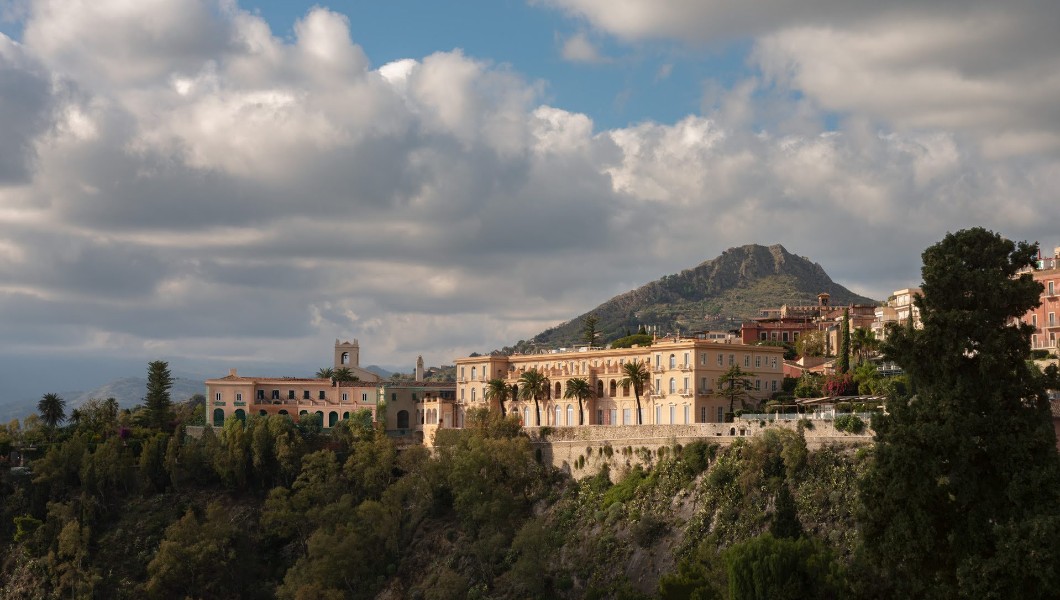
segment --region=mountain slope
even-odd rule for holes
[[[783,304],[795,305],[816,304],[819,292],[830,293],[832,304],[878,304],[875,300],[858,295],[833,281],[819,264],[792,254],[779,244],[770,246],[747,245],[727,250],[716,258],[674,275],[669,275],[611,299],[585,314],[535,336],[530,342],[538,347],[562,346],[581,343],[582,319],[591,312],[598,317],[597,328],[606,342],[636,331],[641,326],[655,326],[660,334],[737,327],[740,322],[760,315],[762,309],[779,307]]]

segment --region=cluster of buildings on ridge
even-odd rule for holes
[[[651,346],[626,348],[583,347],[530,354],[477,356],[455,359],[456,382],[425,382],[422,356],[417,359],[413,380],[386,380],[359,366],[359,341],[335,342],[334,367],[348,369],[356,379],[342,382],[332,378],[244,377],[233,368],[227,377],[207,380],[207,421],[217,427],[232,418],[244,419],[250,415],[287,415],[294,419],[316,413],[328,429],[360,410],[368,410],[392,435],[429,442],[438,428],[463,428],[467,409],[498,405],[487,401],[488,381],[498,378],[517,390],[522,373],[537,369],[548,378],[547,394],[538,404],[517,397],[504,405],[508,413],[517,415],[525,427],[558,426],[637,425],[636,393],[624,381],[623,365],[634,360],[645,364],[652,375],[640,398],[640,425],[684,425],[724,422],[730,403],[716,382],[733,365],[752,373],[752,399],[764,400],[781,389],[783,378],[809,371],[829,372],[831,359],[784,361],[784,347],[758,344],[763,341],[794,343],[812,331],[823,334],[827,355],[838,349],[842,321],[846,313],[851,328],[869,329],[883,340],[888,323],[910,323],[919,327],[919,313],[913,302],[919,288],[898,289],[884,305],[831,306],[829,294],[820,294],[816,305],[783,307],[766,311],[764,316],[744,323],[738,332],[706,332],[689,337],[657,338]],[[1060,306],[1060,246],[1051,257],[1042,257],[1032,276],[1044,286],[1040,305],[1021,319],[1035,327],[1031,348],[1056,353]],[[586,378],[595,393],[579,407],[577,399],[565,397],[568,383],[575,378]]]

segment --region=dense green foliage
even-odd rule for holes
[[[1042,286],[1020,270],[1034,264],[1036,246],[1014,243],[983,229],[973,229],[951,234],[924,252],[922,296],[916,300],[924,327],[900,327],[891,331],[883,352],[906,370],[916,394],[910,400],[896,399],[872,422],[877,434],[874,465],[861,485],[866,509],[861,519],[869,574],[866,595],[885,597],[955,598],[1054,597],[1060,585],[1060,489],[1060,467],[1045,389],[1058,383],[1055,367],[1044,375],[1028,363],[1030,329],[1015,319],[1038,304]]]

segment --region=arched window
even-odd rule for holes
[[[240,420],[241,421],[245,422],[246,418],[246,414],[244,410],[242,409],[237,409],[234,414],[234,417]]]
[[[348,420],[350,417],[350,413],[348,412],[344,412],[342,415],[342,420]]]
[[[562,415],[562,410],[560,406],[555,406],[555,418],[554,425],[557,426],[561,425]]]
[[[676,393],[676,382],[675,378],[670,378],[669,383],[669,393],[673,394]]]
[[[676,367],[676,359],[675,354],[670,354],[669,357],[669,368],[673,369],[674,368]]]
[[[604,384],[603,380],[598,380],[597,383],[597,394],[596,392],[597,397],[603,397],[604,395]]]
[[[572,427],[575,423],[574,418],[573,407],[572,405],[567,405],[567,425]]]
[[[477,369],[478,368],[473,366],[471,369],[471,378],[472,380],[476,380],[476,375]]]
[[[287,410],[283,409],[281,409],[278,414],[281,415],[290,417],[289,416],[289,414]]]
[[[301,410],[299,413],[299,417],[304,416],[308,414],[308,411],[306,410]]]
[[[338,413],[334,411],[330,411],[328,417],[328,427],[330,428],[335,426],[338,422]]]
[[[340,360],[340,364],[345,365],[351,364],[350,363],[350,356],[349,352],[343,352],[341,355]]]
[[[628,382],[624,382],[622,387],[623,391],[622,393],[623,397],[628,397],[630,394],[630,385]]]
[[[530,416],[528,407],[524,407],[523,412],[523,420],[522,424],[524,427],[530,425]]]
[[[616,396],[617,388],[617,383],[615,379],[611,379],[610,382],[609,387],[610,397],[614,397]]]
[[[409,429],[409,414],[407,410],[400,410],[397,415],[397,429]]]
[[[557,381],[555,384],[555,398],[557,399],[562,398],[562,392],[561,383]]]
[[[264,417],[266,417],[268,414],[266,410],[262,409],[263,410],[259,410],[259,416]]]
[[[213,424],[218,427],[223,426],[224,418],[224,410],[220,408],[216,408],[213,413]]]

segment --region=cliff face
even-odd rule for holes
[[[875,300],[857,295],[833,281],[819,264],[790,253],[782,246],[745,245],[727,250],[719,256],[677,274],[669,275],[606,301],[589,312],[598,316],[597,327],[606,341],[623,336],[627,330],[634,332],[642,325],[656,326],[659,333],[736,327],[740,321],[758,316],[763,308],[774,308],[784,304],[816,304],[819,292],[830,293],[832,304],[876,304]],[[539,346],[579,344],[583,314],[568,322],[538,334],[531,341]]]

